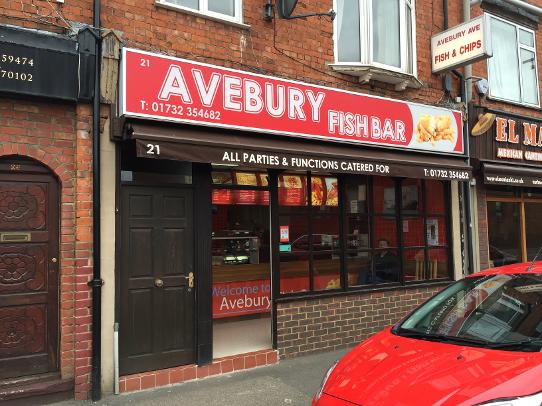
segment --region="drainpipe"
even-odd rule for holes
[[[474,265],[474,250],[473,225],[474,221],[473,217],[474,211],[472,207],[472,190],[473,188],[469,182],[463,182],[463,187],[465,191],[465,202],[467,223],[467,235],[468,263],[467,273],[471,274],[475,272]],[[464,69],[464,78],[463,83],[464,87],[462,90],[463,96],[462,100],[467,108],[467,115],[468,113],[468,107],[472,100],[472,84],[471,80],[472,76],[472,65],[467,65]],[[469,129],[468,122],[465,122],[464,127],[464,133],[466,137],[465,145],[465,149],[467,156],[467,164],[471,166]],[[470,0],[463,0],[463,21],[465,22],[470,21]]]
[[[467,248],[468,258],[468,266],[464,267],[464,273],[469,274],[474,273],[473,234],[473,223],[471,203],[472,205],[472,199],[470,182],[461,182],[464,191],[465,201],[465,218],[467,222],[466,233],[466,242],[464,246]],[[468,64],[464,69],[464,74],[456,70],[451,71],[455,76],[459,78],[460,82],[460,97],[466,107],[471,100],[472,94],[472,90],[470,84],[470,79],[472,75],[472,67]],[[465,136],[465,149],[467,165],[471,166],[470,157],[470,150],[468,121],[463,124],[463,132]],[[470,0],[463,0],[463,22],[470,21]],[[445,30],[449,27],[448,15],[448,0],[443,0],[443,15],[444,19],[443,24]]]
[[[101,288],[103,284],[101,277],[100,248],[100,85],[101,63],[101,43],[100,0],[94,0],[94,20],[93,24],[96,37],[95,68],[93,106],[93,139],[92,164],[93,170],[93,278],[88,284],[92,289],[92,347],[91,396],[93,401],[98,401],[101,397]]]

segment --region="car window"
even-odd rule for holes
[[[466,340],[476,340],[481,343],[496,344],[516,343],[521,341],[532,340],[525,348],[530,349],[537,346],[530,345],[534,342],[542,344],[542,276],[534,274],[496,275],[468,278],[455,283],[428,301],[395,329],[396,334],[416,332],[420,336],[447,338],[462,338]]]

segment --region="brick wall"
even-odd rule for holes
[[[31,157],[42,163],[55,173],[59,180],[61,197],[60,218],[60,264],[59,284],[60,317],[59,321],[60,341],[59,345],[60,353],[59,364],[62,378],[75,378],[75,398],[82,399],[87,397],[90,383],[91,331],[91,301],[90,290],[86,284],[92,274],[92,228],[91,107],[84,105],[73,105],[2,98],[0,102],[0,155],[5,156],[15,155]]]
[[[408,312],[445,287],[441,284],[428,287],[405,287],[393,290],[352,294],[345,296],[315,299],[310,299],[277,304],[277,346],[281,357],[292,357],[303,354],[340,349],[360,342],[375,333],[393,324],[405,316]]]

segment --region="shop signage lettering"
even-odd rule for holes
[[[275,155],[269,155],[261,153],[254,153],[231,151],[224,151],[222,158],[221,163],[233,163],[251,165],[258,165],[275,166],[283,168],[304,169],[339,170],[347,172],[362,173],[390,174],[390,165],[328,159],[290,157]]]
[[[497,117],[495,124],[496,130],[495,141],[499,143],[504,143],[506,147],[497,146],[496,153],[496,158],[518,160],[535,161],[542,162],[542,126],[534,123],[524,122],[519,126],[515,119]],[[540,152],[518,148],[528,147],[540,148]],[[515,145],[517,148],[509,148]],[[521,133],[517,128],[522,129]]]
[[[250,281],[219,283],[214,283],[212,291],[213,315],[214,318],[219,318],[266,312],[270,311],[270,280],[254,280]]]
[[[21,95],[35,96],[73,101],[77,100],[79,91],[79,83],[78,76],[80,68],[80,60],[77,48],[77,41],[56,36],[43,34],[33,31],[4,26],[0,26],[0,92]]]
[[[121,115],[252,131],[268,134],[276,134],[340,142],[358,143],[412,150],[457,154],[464,154],[461,112],[440,108],[388,99],[266,76],[125,48],[123,52],[121,91]]]
[[[489,23],[486,16],[484,15],[440,33],[434,35],[431,39],[432,72],[437,73],[449,70],[487,58],[492,56],[490,40],[490,36],[488,32]]]

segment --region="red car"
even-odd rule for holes
[[[480,272],[456,282],[429,300],[396,325],[377,334],[356,347],[328,371],[320,389],[313,399],[313,406],[377,405],[382,406],[461,406],[474,405],[497,406],[542,406],[542,261],[534,264],[515,264]]]

